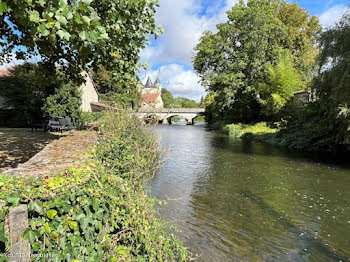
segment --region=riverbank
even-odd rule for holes
[[[188,254],[181,242],[172,234],[167,233],[164,229],[169,226],[159,218],[153,207],[156,200],[149,198],[144,185],[153,175],[159,165],[160,152],[156,141],[152,135],[142,127],[134,116],[123,113],[107,115],[102,121],[103,128],[99,132],[98,144],[87,155],[79,167],[71,167],[59,173],[44,177],[36,178],[18,177],[6,175],[0,175],[0,200],[4,201],[5,205],[0,211],[0,260],[7,262],[8,258],[5,254],[9,248],[9,242],[7,228],[5,221],[9,208],[21,204],[27,204],[29,211],[29,227],[24,234],[24,238],[30,242],[31,253],[36,254],[50,255],[60,261],[99,261],[103,260],[112,261],[186,261]],[[45,256],[37,257],[35,261],[45,261]]]
[[[260,123],[252,124],[251,125],[243,124],[214,125],[214,128],[220,130],[233,137],[237,137],[264,143],[280,147],[284,147],[296,151],[316,153],[331,153],[334,155],[349,154],[349,151],[341,145],[334,145],[329,137],[324,137],[321,139],[315,139],[316,135],[312,136],[302,129],[291,130],[285,129],[271,128],[265,121]]]

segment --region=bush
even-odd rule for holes
[[[267,134],[275,133],[279,130],[272,128],[268,127],[266,122],[263,122],[252,125],[240,124],[234,124],[226,125],[223,130],[231,136],[236,137],[242,137],[247,134],[252,134],[256,135]]]
[[[44,114],[49,117],[70,117],[76,125],[79,123],[81,112],[80,105],[81,107],[81,96],[80,91],[78,86],[70,82],[71,83],[64,84],[60,87],[56,88],[55,93],[47,98],[43,107]]]
[[[81,168],[71,168],[59,174],[44,178],[36,179],[28,179],[8,176],[4,175],[0,176],[0,199],[6,200],[6,206],[0,212],[0,248],[8,245],[8,238],[4,232],[3,221],[9,207],[24,203],[29,204],[29,227],[24,234],[24,238],[29,240],[32,252],[36,254],[50,254],[56,257],[51,261],[185,261],[188,255],[181,243],[175,236],[164,231],[166,224],[156,217],[153,207],[155,200],[148,197],[144,184],[153,174],[158,166],[160,154],[156,140],[144,129],[140,126],[140,122],[135,116],[125,113],[110,114],[103,119],[104,127],[101,131],[101,136],[99,143]],[[32,261],[48,261],[47,257],[36,257]],[[8,260],[5,256],[0,256],[0,260]]]

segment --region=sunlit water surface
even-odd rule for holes
[[[176,226],[178,230],[177,234],[191,252],[199,256],[197,261],[313,261],[318,262],[327,261],[350,261],[350,169],[344,167],[320,163],[300,155],[262,144],[235,139],[219,133],[207,131],[204,126],[158,126],[154,130],[161,142],[161,147],[172,150],[166,155],[168,159],[150,183],[152,196],[164,200],[168,199],[168,204],[159,207],[161,217]]]

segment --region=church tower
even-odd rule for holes
[[[157,78],[154,84],[152,82],[151,78],[148,76],[146,83],[145,83],[141,93],[141,107],[144,108],[151,108],[160,109],[164,107],[161,95],[162,87],[162,85],[159,76]]]

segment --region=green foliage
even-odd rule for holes
[[[202,97],[200,104],[200,107],[206,108],[210,106],[210,105],[214,103],[216,95],[215,93],[209,93],[205,96],[204,100]]]
[[[265,134],[269,134],[276,133],[278,130],[274,128],[269,127],[266,122],[262,122],[252,125],[238,124],[234,124],[226,125],[223,129],[225,132],[231,136],[236,137],[242,137],[248,134],[258,135]]]
[[[159,153],[156,140],[145,130],[141,127],[136,116],[125,113],[110,113],[103,120],[104,128],[102,129],[99,143],[80,168],[71,168],[58,174],[39,179],[23,178],[0,175],[0,199],[6,200],[9,195],[16,195],[20,203],[29,203],[29,227],[23,236],[30,241],[32,253],[39,254],[49,254],[54,257],[49,261],[185,261],[188,257],[187,252],[175,236],[164,231],[166,224],[157,218],[153,208],[155,200],[148,197],[144,184],[151,177],[158,166],[159,160]],[[35,257],[32,261],[48,261],[46,257]],[[7,200],[5,210],[13,204]],[[0,245],[8,241],[0,238]],[[1,224],[4,217],[0,211]],[[2,235],[0,223],[0,237]]]
[[[105,112],[81,112],[80,115],[79,122],[78,126],[81,127],[96,123],[98,120],[102,118],[105,114]]]
[[[200,107],[198,103],[195,101],[187,98],[177,97],[179,98],[174,98],[170,91],[166,90],[168,89],[163,88],[162,91],[162,98],[164,105],[165,108],[198,108]]]
[[[161,95],[164,105],[165,108],[173,108],[174,102],[175,104],[175,99],[171,93],[171,92],[166,89],[167,88],[162,88],[161,93]]]
[[[336,143],[345,145],[350,151],[350,143],[349,139],[350,135],[350,122],[347,109],[350,104],[350,70],[349,66],[350,60],[350,49],[349,45],[350,37],[350,11],[348,11],[336,26],[323,33],[321,41],[322,52],[320,58],[320,64],[321,74],[315,82],[314,88],[319,98],[320,112],[321,117],[325,118],[327,126],[333,128],[332,134],[334,137]]]
[[[94,80],[95,86],[100,95],[100,100],[118,108],[131,108],[136,109],[139,103],[140,97],[140,91],[141,89],[138,82],[134,82],[130,81],[126,89],[124,85],[117,76],[116,77],[112,70],[107,70],[103,65],[99,65],[97,70],[92,72],[92,76]]]
[[[51,117],[70,117],[76,125],[79,121],[81,112],[80,108],[81,104],[81,96],[80,91],[78,86],[70,82],[71,83],[64,84],[60,87],[56,89],[54,94],[46,98],[45,105],[44,103],[43,110],[45,115]]]
[[[97,69],[97,65],[102,65],[108,70],[113,71],[114,76],[126,89],[131,81],[137,83],[137,76],[135,72],[139,58],[139,51],[145,47],[149,35],[158,36],[162,31],[161,27],[157,27],[155,23],[155,9],[159,4],[157,0],[142,0],[134,1],[124,0],[118,1],[110,0],[102,1],[82,0],[66,1],[68,0],[53,1],[49,0],[27,1],[0,0],[0,30],[2,53],[0,57],[0,63],[10,59],[15,52],[18,59],[27,59],[39,55],[45,64],[60,66],[71,81],[80,78],[80,70],[91,68]],[[22,45],[26,48],[25,52],[15,48]]]
[[[317,101],[302,107],[291,104],[284,109],[283,116],[286,122],[281,131],[277,136],[264,138],[259,138],[267,141],[271,141],[276,144],[287,146],[293,149],[308,151],[325,151],[342,153],[350,150],[350,122],[348,105],[350,104],[350,74],[349,65],[350,61],[349,50],[350,20],[348,12],[337,25],[323,33],[321,37],[321,50],[319,68],[319,74],[315,79],[313,85],[313,90],[315,90]]]
[[[266,81],[261,83],[260,88],[261,98],[260,102],[262,105],[262,113],[266,115],[270,119],[277,115],[280,111],[293,96],[296,91],[300,90],[305,88],[305,83],[302,79],[301,73],[296,70],[292,61],[291,56],[288,50],[281,50],[279,56],[275,65],[268,65],[267,68],[268,73]]]
[[[289,4],[280,0],[248,0],[246,5],[243,0],[238,3],[228,13],[228,22],[217,25],[218,33],[205,32],[196,48],[197,53],[194,59],[194,68],[201,78],[202,82],[207,88],[209,92],[215,94],[215,100],[207,109],[207,116],[209,121],[223,120],[227,122],[242,122],[246,123],[259,121],[262,117],[261,111],[265,108],[261,103],[262,94],[261,85],[268,82],[279,74],[282,67],[287,67],[290,76],[294,79],[308,80],[315,61],[317,50],[315,43],[320,28],[316,17],[310,17],[306,11],[294,4]],[[271,91],[268,95],[272,109],[281,106],[286,99],[279,92]],[[291,55],[291,66],[284,56],[279,59],[282,49],[288,50]],[[274,80],[279,87],[281,80],[281,76]],[[299,17],[302,21],[294,23],[295,17]],[[272,94],[279,94],[273,98]],[[289,88],[289,86],[283,85],[283,87]]]
[[[38,66],[38,65],[26,63],[26,64],[16,66],[10,70],[10,76],[0,78],[0,95],[6,98],[7,104],[16,114],[15,121],[17,126],[25,126],[31,123],[32,120],[38,119],[42,119],[42,112],[41,108],[46,97],[58,84],[53,81],[54,77],[48,75],[43,68]]]

